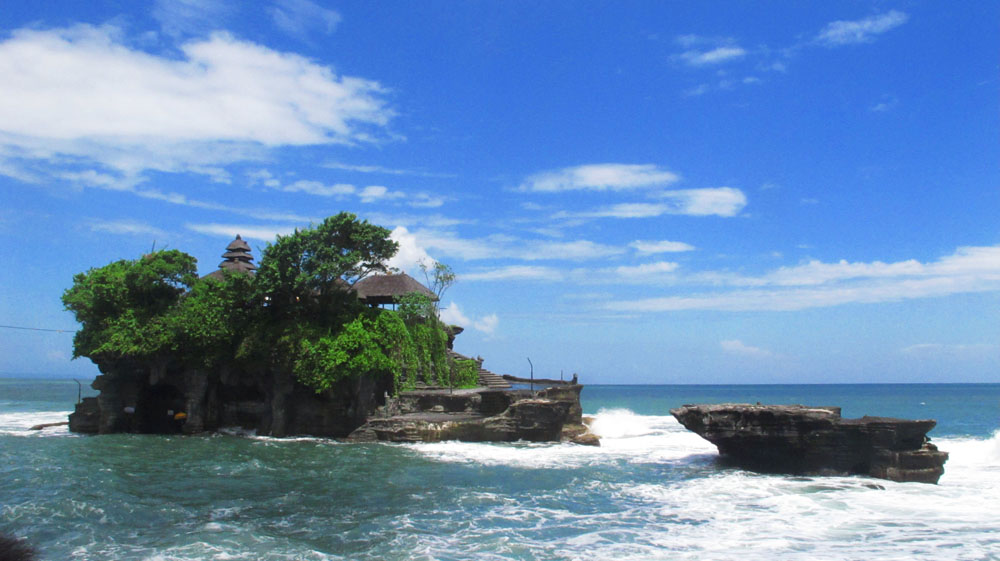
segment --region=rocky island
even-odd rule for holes
[[[226,249],[218,270],[198,278],[193,257],[177,250],[154,251],[135,260],[123,260],[77,275],[62,300],[82,326],[74,338],[74,356],[90,358],[102,372],[92,384],[100,395],[82,400],[69,418],[70,431],[85,433],[200,433],[234,426],[270,436],[311,435],[363,441],[568,441],[597,445],[597,440],[583,424],[579,397],[582,386],[574,382],[537,390],[516,390],[481,365],[483,361],[455,353],[452,343],[463,328],[441,323],[435,303],[455,278],[449,267],[437,263],[425,269],[431,288],[384,264],[399,249],[386,230],[343,212],[266,246],[258,268],[247,243],[237,236]]]
[[[720,404],[716,405],[687,405],[671,410],[671,414],[684,426],[716,445],[722,458],[744,468],[763,472],[801,474],[856,474],[902,482],[937,483],[943,473],[948,454],[937,449],[925,435],[937,424],[932,420],[910,420],[866,416],[859,419],[842,419],[840,407],[809,407],[801,405]]]

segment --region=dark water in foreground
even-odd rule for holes
[[[79,437],[58,428],[29,433],[32,424],[63,420],[77,398],[75,382],[0,380],[0,531],[29,538],[45,559],[199,560],[454,559],[1000,559],[1000,384],[976,385],[684,386],[587,386],[584,391],[584,412],[596,416],[595,430],[602,435],[602,448],[523,444],[348,445],[322,439],[273,439],[235,434],[194,437],[123,435]],[[727,401],[840,405],[845,416],[878,415],[938,419],[932,438],[952,455],[940,485],[900,484],[857,477],[813,478],[758,475],[716,465],[714,447],[677,425],[667,409],[685,403]]]

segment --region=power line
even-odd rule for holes
[[[14,329],[19,330],[23,330],[38,331],[47,332],[66,333],[75,332],[75,330],[55,329],[39,328],[19,326],[4,325],[0,325],[0,328]]]

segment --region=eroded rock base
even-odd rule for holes
[[[909,420],[866,416],[859,419],[842,419],[840,407],[810,407],[799,405],[718,404],[714,405],[687,405],[670,411],[681,424],[716,445],[723,459],[741,467],[757,471],[779,473],[856,474],[903,482],[937,483],[943,473],[948,454],[937,449],[925,435],[937,424],[935,420]]]

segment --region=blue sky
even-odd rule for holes
[[[216,269],[225,245],[239,232],[259,252],[274,237],[346,209],[392,230],[402,249],[393,264],[412,272],[421,258],[451,264],[460,280],[445,296],[443,317],[466,327],[455,347],[501,373],[528,374],[528,356],[541,376],[578,373],[586,383],[1000,382],[1000,30],[1000,4],[907,2],[357,2],[176,0],[167,2],[13,3],[0,11],[0,219],[4,325],[68,330],[64,333],[0,329],[0,373],[88,377],[97,371],[87,360],[69,361],[74,322],[58,300],[77,272],[161,247],[183,249],[198,258],[202,274]]]

